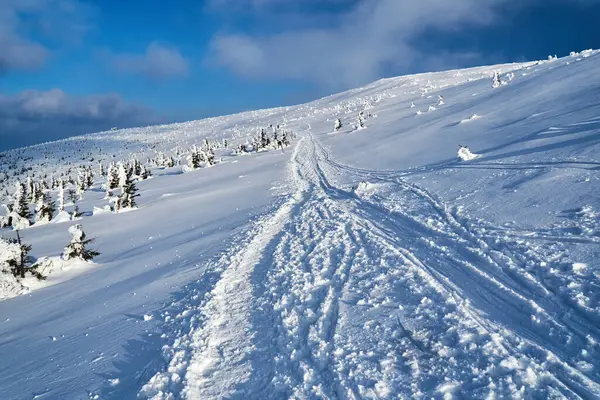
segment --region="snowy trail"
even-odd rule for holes
[[[262,221],[246,239],[232,247],[217,269],[223,270],[211,292],[196,306],[179,312],[197,314],[197,322],[179,335],[165,353],[172,355],[169,369],[153,377],[140,393],[146,398],[306,398],[345,399],[436,396],[523,398],[595,398],[600,394],[598,309],[585,307],[585,300],[575,299],[546,273],[535,272],[530,266],[541,264],[536,249],[510,239],[510,235],[483,234],[431,193],[394,175],[357,169],[335,162],[309,129],[299,142],[289,166],[293,196]],[[351,175],[365,182],[354,189],[339,188],[329,179],[335,174]],[[582,293],[592,296],[596,282],[588,282]]]

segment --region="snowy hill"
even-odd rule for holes
[[[71,214],[76,204],[82,216],[38,223],[19,232],[34,257],[58,260],[70,238],[68,227],[81,223],[100,255],[91,262],[58,263],[45,282],[0,280],[0,381],[3,399],[115,399],[324,398],[328,399],[451,398],[600,398],[600,89],[600,52],[586,51],[565,58],[391,78],[302,105],[169,125],[104,132],[0,153],[1,202],[10,203],[16,182],[27,178],[74,180],[80,171],[94,170],[94,183],[64,211]],[[127,212],[110,212],[116,200],[106,195],[105,178],[96,170],[136,157],[154,173],[152,179],[139,179],[138,207]],[[205,138],[215,151],[215,165],[184,172],[192,145],[202,146]],[[268,146],[255,153],[259,131],[289,135],[291,147]],[[56,200],[60,192],[51,186],[45,192]],[[2,237],[16,237],[12,228],[3,228]],[[501,80],[492,88],[495,70]],[[334,131],[336,118],[343,126]]]

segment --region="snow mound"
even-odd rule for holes
[[[469,148],[465,146],[461,146],[458,151],[458,157],[463,161],[469,161],[477,158],[481,156],[479,155],[471,152]]]
[[[103,206],[105,207],[98,207],[94,206],[93,211],[93,215],[111,213],[112,211],[111,207],[108,205]]]
[[[481,118],[482,117],[476,114],[474,114],[467,118],[460,121],[461,125],[463,123],[467,123],[474,120]]]
[[[30,290],[20,282],[12,274],[8,273],[0,273],[0,300],[4,300],[21,295],[26,293]]]

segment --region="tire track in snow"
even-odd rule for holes
[[[222,271],[218,280],[199,308],[185,310],[197,315],[195,320],[203,322],[190,327],[189,332],[181,333],[169,350],[171,359],[167,371],[156,374],[144,387],[140,392],[140,397],[158,399],[185,398],[189,399],[210,398],[222,398],[234,394],[237,386],[250,376],[252,368],[251,361],[248,357],[254,349],[254,333],[251,327],[251,315],[255,300],[250,278],[255,266],[262,260],[264,250],[283,227],[290,214],[305,200],[303,193],[304,188],[297,186],[297,190],[286,203],[276,209],[271,216],[263,217],[241,243],[236,243],[228,252],[229,256],[221,259],[216,268]]]
[[[586,346],[577,326],[562,322],[556,315],[565,308],[559,303],[536,303],[546,292],[514,273],[510,254],[507,259],[496,253],[440,201],[419,187],[385,178],[402,197],[395,202],[338,188],[326,177],[331,170],[362,176],[334,162],[309,132],[297,145],[290,164],[296,196],[260,225],[242,248],[235,248],[214,288],[197,312],[204,324],[181,339],[192,342],[184,356],[174,354],[170,368],[150,381],[149,388],[160,388],[161,379],[170,381],[174,360],[183,359],[185,377],[177,390],[147,391],[156,398],[308,398],[337,399],[438,397],[455,395],[468,398],[499,397],[527,398],[542,397],[593,398],[600,393],[596,369],[576,368],[599,354],[597,344]],[[585,356],[571,351],[589,350]]]
[[[454,256],[454,262],[470,269],[465,277],[477,277],[472,283],[476,285],[487,284],[486,290],[496,287],[491,293],[481,293],[477,295],[476,291],[465,289],[468,285],[452,283],[461,275],[455,276],[460,270],[440,272],[435,268],[429,267],[413,254],[409,255],[448,290],[453,296],[457,294],[480,297],[480,303],[485,305],[485,296],[495,297],[494,302],[502,302],[513,297],[512,303],[517,316],[522,315],[521,323],[526,330],[517,329],[517,335],[523,335],[541,350],[548,348],[570,362],[560,361],[556,373],[557,378],[572,389],[572,394],[579,394],[584,397],[592,397],[599,391],[597,372],[587,367],[590,360],[594,360],[599,353],[596,339],[597,331],[592,319],[583,318],[583,321],[571,318],[572,325],[562,324],[561,312],[569,314],[570,307],[566,307],[551,296],[545,299],[542,295],[550,293],[544,288],[540,289],[529,275],[524,277],[519,275],[513,258],[500,252],[489,251],[487,243],[467,230],[442,203],[424,190],[415,185],[396,179],[392,182],[399,185],[401,190],[409,190],[425,203],[429,203],[442,219],[442,223],[447,226],[444,235],[436,235],[428,242],[431,249],[441,253],[440,261],[452,259],[447,249],[457,245],[462,252]],[[384,235],[404,230],[394,222],[382,224],[375,221],[387,221],[398,217],[398,212],[390,219],[390,210],[378,209],[380,204],[371,205],[376,212],[368,216],[367,220],[375,225],[388,225],[383,230]],[[351,172],[339,164],[331,161],[329,155],[321,148],[323,160],[339,172]],[[426,226],[408,214],[404,214],[401,219],[413,221],[412,227],[423,233]],[[543,315],[539,327],[527,328],[530,318],[535,318],[537,313]],[[516,337],[509,329],[485,322],[487,326],[496,326],[491,332],[501,332]],[[494,305],[490,303],[473,316],[482,321],[478,314],[486,314]],[[371,179],[376,178],[376,172],[370,171],[366,176]],[[537,300],[550,309],[549,313],[533,300]],[[363,212],[369,208],[363,203],[359,210]],[[398,240],[396,246],[406,245],[406,241]],[[422,248],[418,253],[423,254],[432,253]],[[462,259],[468,252],[475,256]],[[481,261],[490,267],[481,269]],[[558,358],[555,354],[550,353],[549,358]],[[550,328],[550,334],[546,335],[544,330]],[[467,305],[471,299],[468,297],[464,299]],[[578,371],[578,367],[584,367],[584,372]],[[513,329],[521,327],[517,324]]]

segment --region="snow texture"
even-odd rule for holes
[[[139,181],[139,209],[126,213],[103,212],[110,201],[102,188],[87,190],[79,204],[85,231],[101,254],[93,264],[64,265],[58,256],[69,240],[70,219],[25,229],[20,233],[50,273],[49,281],[28,294],[0,302],[0,383],[3,398],[118,399],[350,399],[439,398],[591,399],[600,397],[600,92],[600,53],[588,50],[565,58],[391,78],[302,105],[246,113],[179,124],[112,131],[7,152],[3,157],[26,159],[31,170],[57,174],[65,167],[43,156],[77,160],[80,151],[106,162],[157,157],[183,162],[169,166],[160,162],[152,168],[154,179]],[[250,143],[259,129],[279,124],[297,135],[290,148],[237,153],[238,146]],[[182,173],[188,150],[205,138],[219,143],[226,139],[231,149],[217,149],[215,166]],[[354,121],[363,110],[369,110],[368,130],[354,134],[350,122],[331,135],[333,121]],[[457,145],[469,145],[468,162],[456,157]],[[490,79],[497,70],[501,85],[492,89]]]

